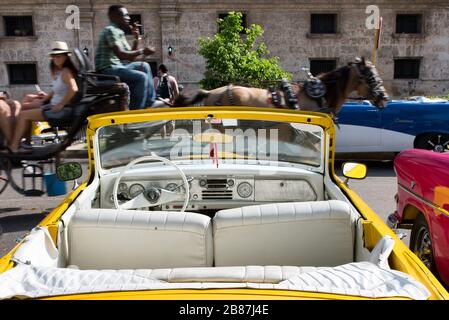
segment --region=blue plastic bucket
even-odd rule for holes
[[[66,186],[65,182],[60,180],[57,176],[56,173],[46,172],[48,173],[44,173],[44,179],[48,196],[58,196],[66,194]]]

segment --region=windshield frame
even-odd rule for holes
[[[101,163],[99,143],[99,129],[106,126],[113,125],[166,120],[191,119],[204,119],[210,116],[222,119],[230,119],[270,121],[311,125],[315,125],[321,127],[322,132],[321,145],[321,154],[320,165],[316,167],[311,165],[281,161],[271,161],[270,165],[286,167],[295,167],[323,174],[325,171],[325,164],[329,147],[327,141],[329,141],[328,136],[333,131],[328,129],[334,125],[332,120],[327,114],[280,109],[276,109],[245,107],[192,107],[179,109],[142,110],[127,112],[126,114],[120,113],[109,114],[102,117],[96,116],[89,118],[90,128],[92,129],[93,155],[96,170],[100,176],[119,171],[124,167],[120,166],[109,169],[105,169],[101,167]],[[208,158],[202,162],[189,160],[188,164],[207,165]],[[187,164],[185,160],[173,160],[178,164]],[[269,162],[265,160],[262,162]]]

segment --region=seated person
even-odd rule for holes
[[[140,36],[137,24],[130,28],[130,17],[126,8],[120,5],[109,6],[108,15],[111,23],[101,31],[95,58],[96,71],[100,73],[117,76],[130,87],[130,101],[129,110],[142,109],[146,107],[150,107],[155,102],[155,92],[152,79],[152,72],[148,63],[141,61],[128,63],[128,61],[134,61],[138,56],[145,55],[152,55],[155,51],[154,47],[146,47],[137,51],[138,43]],[[124,30],[131,30],[136,39],[135,39],[132,49],[126,39]]]
[[[25,153],[32,151],[19,146],[22,138],[30,127],[32,121],[44,121],[48,120],[70,118],[73,112],[72,108],[64,108],[72,99],[78,90],[75,78],[77,74],[77,70],[71,61],[69,57],[70,52],[66,43],[59,41],[55,41],[52,45],[52,50],[49,54],[51,58],[50,68],[52,77],[52,92],[48,94],[44,94],[43,100],[44,104],[41,108],[36,108],[22,111],[18,116],[16,126],[11,134],[13,137],[7,148],[10,153]]]
[[[5,91],[0,91],[0,133],[3,134],[4,140],[0,139],[0,147],[3,142],[6,146],[12,142],[12,137],[13,129],[15,126],[15,120],[19,113],[21,109],[21,104],[17,101],[10,99],[9,94]]]

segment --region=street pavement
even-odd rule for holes
[[[0,226],[2,233],[0,229],[0,257],[10,251],[16,245],[15,241],[18,237],[22,237],[41,221],[51,210],[64,200],[65,196],[50,197],[46,196],[38,197],[24,197],[19,194],[9,186],[0,196]],[[395,210],[394,196],[396,192],[396,178],[393,169],[393,165],[391,161],[388,162],[365,162],[368,166],[368,175],[366,179],[362,180],[349,180],[349,186],[358,193],[365,202],[385,221],[387,216]],[[83,168],[83,178],[79,180],[83,182],[87,174],[87,164],[84,159]],[[336,162],[336,169],[337,173],[341,178],[341,162]],[[16,179],[20,179],[20,174],[19,170],[15,170],[15,175]],[[67,182],[67,188],[69,191],[72,186],[72,182]],[[403,240],[408,244],[409,235]]]
[[[50,197],[45,194],[41,197],[25,197],[18,193],[9,184],[7,188],[0,196],[0,257],[9,252],[16,244],[16,239],[22,237],[40,222],[54,208],[66,198],[66,195]],[[83,169],[83,176],[79,181],[84,181],[87,175],[87,163],[85,159],[81,160]],[[13,169],[14,180],[18,182],[21,181],[21,169]],[[69,192],[73,186],[73,182],[66,182],[66,190]],[[70,161],[78,161],[75,159],[70,159]],[[29,181],[26,186],[30,187]]]

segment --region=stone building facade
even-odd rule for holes
[[[275,1],[263,0],[120,0],[113,1],[105,0],[0,0],[0,90],[8,90],[18,99],[23,93],[36,90],[34,84],[13,84],[18,81],[11,81],[11,65],[27,63],[36,65],[36,82],[44,89],[48,90],[50,82],[47,53],[53,40],[67,41],[71,47],[87,48],[90,58],[94,56],[98,34],[107,23],[107,8],[112,4],[124,4],[131,14],[139,15],[145,36],[144,43],[155,46],[158,52],[148,60],[155,65],[163,62],[186,88],[198,87],[198,82],[203,78],[204,60],[198,53],[198,38],[212,36],[217,31],[217,15],[231,11],[240,11],[246,13],[247,25],[254,23],[262,26],[265,31],[262,38],[272,55],[278,56],[282,67],[293,74],[296,81],[305,77],[300,68],[309,66],[314,59],[335,61],[338,67],[358,56],[372,57],[374,30],[366,29],[365,22],[369,15],[365,11],[368,5],[377,5],[383,18],[383,28],[377,59],[378,69],[391,95],[395,97],[414,95],[440,95],[449,94],[449,0],[279,0]],[[32,16],[32,35],[12,34],[7,23],[10,16]],[[335,16],[335,33],[311,33],[312,15],[327,15]],[[418,32],[398,33],[398,14],[418,17]],[[65,11],[70,4],[80,8],[80,29],[66,29],[66,21],[71,15]],[[401,77],[394,74],[402,68],[416,68],[407,79],[407,69]],[[397,60],[405,60],[406,64],[401,66]],[[169,55],[168,46],[173,47],[173,53]],[[411,66],[406,62],[410,60],[415,63]]]

